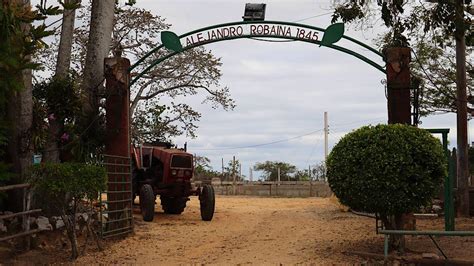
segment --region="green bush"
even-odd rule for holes
[[[327,171],[329,186],[342,203],[355,210],[385,215],[397,215],[415,211],[429,203],[437,192],[443,179],[446,175],[446,159],[440,141],[425,130],[405,125],[388,125],[365,126],[348,134],[341,139],[333,149],[327,159]]]
[[[106,173],[103,167],[96,165],[77,163],[44,163],[44,164],[33,165],[30,182],[34,187],[37,192],[48,195],[51,199],[56,201],[62,205],[66,205],[70,204],[72,200],[80,200],[84,199],[93,200],[98,198],[98,191],[105,190],[106,182]],[[66,192],[69,198],[64,199]]]
[[[67,234],[71,244],[71,258],[75,260],[78,256],[78,249],[76,233],[76,214],[83,201],[87,201],[90,205],[93,200],[98,200],[99,192],[105,190],[106,186],[106,172],[103,167],[96,165],[76,163],[45,163],[32,166],[32,173],[29,181],[33,186],[36,193],[46,200],[52,209],[56,209],[60,214],[65,224],[67,230]]]

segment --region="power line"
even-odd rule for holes
[[[212,149],[193,149],[196,150],[228,150],[239,149],[252,148],[257,147],[270,145],[280,143],[285,142],[296,139],[306,136],[311,135],[318,132],[322,131],[324,129],[317,129],[319,130],[312,131],[304,134],[289,138],[270,142],[252,145],[235,147],[216,148]]]
[[[321,14],[317,15],[316,15],[309,17],[298,20],[292,21],[295,22],[299,22],[310,19],[320,17],[331,14],[333,14],[333,12],[328,12],[326,13]]]
[[[203,148],[198,148],[192,150],[209,151],[230,150],[252,148],[271,145],[279,143],[285,142],[296,139],[301,138],[305,136],[311,135],[324,130],[324,128],[323,128],[309,132],[293,137],[285,139],[278,140],[270,142],[251,145],[243,146],[232,147],[212,148],[207,149]],[[369,121],[376,121],[372,119],[367,119],[369,120],[364,120],[347,123],[339,124],[334,125],[336,126],[348,125]]]
[[[260,38],[252,37],[250,38],[249,38],[257,41],[274,42],[292,42],[296,40],[269,40]],[[301,19],[292,21],[293,22],[299,22],[314,18],[325,16],[334,13],[332,12],[329,12],[325,13]]]

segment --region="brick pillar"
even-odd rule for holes
[[[117,56],[116,57],[104,59],[104,73],[106,80],[106,109],[105,156],[105,165],[107,169],[108,180],[107,191],[107,211],[109,211],[107,230],[115,231],[120,230],[127,230],[130,225],[128,221],[124,221],[125,218],[130,218],[132,206],[131,197],[131,188],[130,149],[130,119],[129,115],[130,97],[129,85],[130,77],[128,70],[130,63],[128,59]]]
[[[104,61],[106,84],[106,129],[105,154],[126,157],[130,156],[129,110],[130,100],[129,82],[130,78],[128,71],[131,62],[128,59],[119,57],[114,57],[112,58],[106,58]]]
[[[386,58],[387,84],[388,119],[389,124],[401,123],[402,124],[411,124],[411,115],[410,92],[410,72],[409,68],[410,58],[410,48],[401,48],[397,47],[395,48],[387,48],[384,53]]]

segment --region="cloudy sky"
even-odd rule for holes
[[[383,73],[371,66],[356,58],[338,51],[312,44],[300,42],[265,42],[248,39],[239,39],[206,45],[205,48],[211,50],[216,57],[220,57],[223,63],[221,84],[229,87],[237,106],[233,111],[227,112],[201,104],[205,94],[181,99],[203,114],[197,132],[198,137],[194,139],[183,137],[174,140],[180,146],[186,141],[190,152],[210,158],[214,170],[221,170],[221,158],[227,164],[234,156],[242,162],[242,173],[248,177],[250,166],[267,160],[288,162],[303,170],[324,159],[323,112],[329,112],[329,149],[345,134],[364,125],[386,123],[387,113]],[[162,16],[173,26],[169,29],[179,35],[207,26],[241,20],[247,0],[138,0],[136,6],[151,10],[154,14]],[[330,25],[332,9],[330,0],[266,0],[266,11],[266,20],[297,22],[324,28]],[[450,143],[456,145],[455,114],[435,116],[421,119],[423,128],[451,128]],[[382,25],[362,32],[358,28],[347,26],[345,34],[375,47],[374,38],[385,29]],[[382,61],[364,49],[342,40],[337,45],[351,49],[368,57],[383,65]]]
[[[247,39],[241,39],[205,45],[216,56],[222,58],[222,84],[229,86],[237,105],[234,111],[228,112],[213,109],[207,105],[201,105],[202,98],[185,99],[203,114],[195,139],[177,138],[176,143],[188,142],[188,147],[191,152],[210,158],[214,169],[220,170],[222,157],[226,164],[234,156],[242,162],[242,173],[248,176],[249,168],[257,162],[272,160],[289,162],[303,169],[324,159],[323,112],[328,111],[330,128],[329,143],[330,148],[346,133],[368,124],[386,123],[387,117],[385,91],[383,83],[384,74],[356,58],[332,49],[301,42],[270,43]],[[200,28],[216,24],[241,20],[246,0],[180,1],[139,0],[136,6],[148,8],[154,13],[166,18],[168,23],[172,24],[171,30],[179,35]],[[331,1],[316,0],[310,1],[267,1],[266,20],[291,21],[326,28],[330,23]],[[451,128],[450,142],[455,144],[455,115],[438,115],[422,119],[424,128]],[[375,47],[373,40],[383,29],[382,25],[364,33],[353,27],[346,28],[345,34]],[[369,52],[342,41],[339,45],[352,49],[369,57]],[[384,64],[380,59],[370,56],[379,63]],[[270,145],[259,145],[273,142],[278,142]]]

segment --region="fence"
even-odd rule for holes
[[[212,184],[214,187],[216,194],[225,195],[244,195],[259,196],[282,197],[328,197],[332,195],[332,192],[326,182],[318,181],[292,181],[270,182],[242,182],[220,181],[213,181]]]
[[[0,242],[8,240],[15,238],[26,236],[37,233],[41,231],[40,229],[36,229],[30,230],[30,220],[29,218],[31,214],[38,213],[42,211],[41,209],[30,210],[31,201],[31,197],[30,184],[15,184],[17,185],[12,185],[0,187],[0,192],[9,191],[7,190],[23,189],[23,211],[15,213],[0,215],[0,220],[3,220],[20,216],[22,217],[22,232],[13,235],[5,236],[0,238]],[[30,249],[30,240],[28,237],[25,242],[26,249]]]
[[[103,155],[103,165],[105,166],[107,173],[107,191],[102,192],[100,197],[101,203],[101,212],[100,216],[101,228],[101,234],[103,238],[127,234],[133,231],[133,206],[132,185],[131,162],[130,157],[126,157],[107,155]]]

